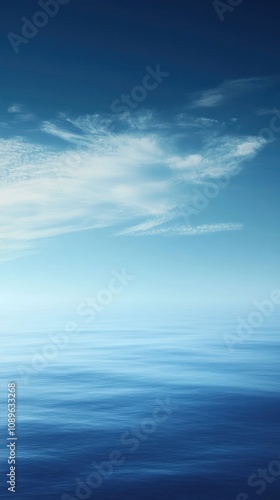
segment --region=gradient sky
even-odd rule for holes
[[[71,0],[26,43],[21,43],[16,54],[7,35],[12,33],[22,36],[23,16],[30,20],[41,9],[34,0],[14,0],[2,6],[1,19],[0,171],[1,285],[2,291],[1,310],[20,312],[24,310],[73,310],[80,301],[106,287],[114,270],[125,269],[136,277],[118,300],[118,307],[130,310],[171,309],[249,303],[267,297],[273,289],[280,286],[279,265],[279,149],[280,129],[279,68],[279,2],[257,3],[245,0],[237,7],[226,12],[222,22],[210,0],[184,1],[142,0],[138,2],[105,0],[101,2]],[[136,90],[158,65],[165,75],[144,99],[121,113],[113,112],[112,104],[126,95],[138,95]],[[216,192],[203,207],[190,214],[198,194],[208,192],[210,184]],[[226,175],[229,180],[224,188],[221,184]]]

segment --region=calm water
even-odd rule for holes
[[[77,498],[77,477],[83,484],[92,472],[92,487],[80,490],[81,498],[114,500],[235,500],[240,492],[248,493],[248,499],[260,498],[257,492],[265,488],[261,498],[272,500],[280,498],[280,477],[269,476],[271,483],[263,480],[250,487],[247,483],[248,477],[269,466],[273,460],[280,460],[279,418],[280,414],[279,385],[280,381],[278,320],[266,320],[250,339],[239,345],[232,354],[228,351],[223,338],[224,333],[234,333],[237,327],[233,319],[212,318],[208,320],[187,320],[162,326],[123,329],[120,325],[107,325],[91,331],[81,332],[66,346],[60,346],[58,354],[52,349],[53,358],[43,370],[41,361],[34,365],[34,356],[51,344],[45,329],[13,333],[2,335],[1,372],[1,498],[13,498],[3,486],[7,472],[5,395],[7,381],[17,381],[18,405],[17,493],[13,497],[25,500],[55,500]],[[92,464],[107,461],[114,450],[120,451],[107,477],[101,476]],[[32,371],[28,378],[19,374],[22,367]],[[165,402],[165,410],[159,410],[159,400]]]

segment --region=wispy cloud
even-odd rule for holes
[[[259,116],[268,116],[276,114],[279,114],[279,109],[277,108],[261,108],[256,111],[256,114]]]
[[[195,93],[192,98],[191,107],[194,108],[211,108],[223,105],[227,101],[234,99],[240,95],[244,94],[253,90],[261,89],[271,84],[272,82],[271,78],[248,78],[246,79],[240,79],[230,80],[226,81],[214,88],[210,89],[204,91],[199,93]]]
[[[19,104],[15,104],[17,103],[13,104],[8,108],[8,113],[21,113],[23,110],[23,106]]]
[[[239,173],[245,160],[249,160],[253,159],[266,143],[264,139],[256,137],[237,138],[227,135],[220,137],[208,137],[199,154],[193,154],[185,156],[175,156],[168,159],[170,167],[175,171],[178,178],[193,184],[199,184],[210,179],[216,179],[221,177],[226,174],[235,175]]]
[[[34,120],[35,117],[33,113],[29,112],[22,104],[15,103],[8,107],[8,113],[12,114],[14,118],[15,121],[28,122]]]
[[[0,139],[0,244],[2,256],[13,255],[17,256],[33,249],[36,242],[66,233],[91,229],[110,228],[111,234],[190,235],[235,229],[239,229],[239,225],[225,224],[216,224],[208,226],[184,227],[176,225],[182,204],[190,202],[192,185],[205,182],[210,178],[222,176],[226,173],[238,174],[245,160],[252,159],[265,144],[263,140],[253,137],[232,137],[228,134],[218,138],[216,131],[211,138],[209,134],[194,153],[191,136],[187,130],[182,148],[182,132],[178,137],[177,122],[167,124],[149,112],[139,114],[116,116],[82,116],[74,119],[62,114],[57,120],[42,123],[36,131],[37,142],[30,136]]]
[[[165,227],[157,229],[137,228],[132,228],[122,233],[123,234],[138,236],[178,236],[189,236],[202,235],[226,231],[238,231],[243,229],[243,224],[237,223],[221,223],[217,224],[208,224],[193,226],[189,225],[185,226],[180,225],[174,226]]]

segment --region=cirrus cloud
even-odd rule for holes
[[[183,202],[187,204],[191,198],[191,189],[194,184],[203,183],[210,178],[217,178],[229,172],[233,175],[240,171],[245,160],[251,160],[266,143],[257,137],[233,137],[227,134],[217,138],[216,122],[214,136],[209,135],[209,126],[206,140],[201,143],[199,150],[194,152],[190,132],[186,131],[184,148],[182,145],[182,127],[178,133],[176,122],[164,123],[150,112],[131,115],[113,116],[91,115],[74,118],[61,114],[56,120],[41,123],[36,131],[37,142],[30,136],[16,136],[9,139],[0,139],[0,224],[1,254],[3,258],[18,256],[33,250],[36,243],[69,232],[109,228],[112,234],[149,235],[159,236],[165,234],[190,235],[241,229],[240,224],[216,224],[194,227],[180,227],[177,222]]]

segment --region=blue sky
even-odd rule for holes
[[[2,8],[2,48],[0,140],[1,174],[0,200],[2,309],[17,311],[52,310],[74,310],[80,301],[106,287],[114,269],[125,269],[136,277],[114,306],[120,310],[172,310],[247,304],[268,296],[279,284],[279,149],[280,125],[278,28],[276,24],[278,4],[256,5],[247,0],[225,15],[222,23],[211,1],[145,1],[135,5],[127,1],[99,3],[73,0],[59,7],[59,12],[26,43],[20,43],[16,54],[7,36],[10,32],[22,36],[23,16],[30,21],[40,9],[37,2],[17,0]],[[120,113],[111,104],[123,101],[128,95],[133,105]],[[143,81],[149,84],[143,92]]]

